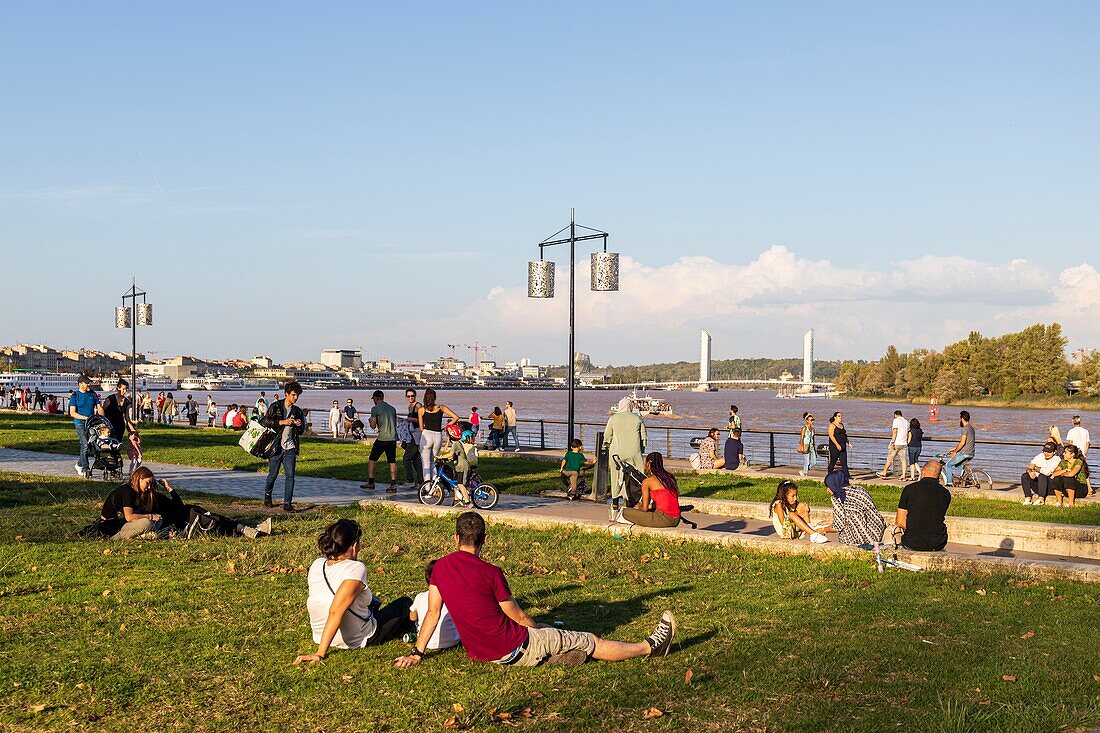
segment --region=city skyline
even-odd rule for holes
[[[280,361],[302,360],[328,346],[363,347],[375,357],[433,358],[454,341],[509,344],[508,360],[566,363],[565,299],[527,301],[523,279],[540,239],[564,225],[574,205],[578,223],[610,231],[609,248],[623,255],[620,293],[588,293],[585,252],[580,255],[577,346],[602,365],[691,359],[700,327],[712,332],[716,357],[785,356],[812,325],[821,359],[875,358],[886,348],[942,347],[974,330],[997,335],[1038,321],[1063,323],[1072,349],[1100,345],[1098,251],[1098,105],[1090,72],[1100,60],[1092,35],[1100,8],[1083,2],[1045,8],[934,4],[917,7],[775,5],[753,8],[706,2],[674,7],[618,4],[508,7],[475,3],[452,7],[328,5],[323,13],[289,6],[265,14],[213,4],[54,9],[24,5],[4,13],[9,37],[0,49],[9,94],[0,100],[2,177],[0,246],[7,256],[0,343],[37,342],[127,350],[127,336],[112,329],[111,311],[134,275],[157,308],[157,324],[139,334],[142,350],[213,355],[269,353]],[[278,287],[290,307],[273,306],[272,287]]]

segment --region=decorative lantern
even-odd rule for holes
[[[554,298],[555,269],[553,261],[540,261],[529,262],[528,269],[528,298]]]
[[[131,317],[131,311],[130,307],[120,306],[115,308],[115,328],[130,328],[132,324]]]
[[[136,313],[137,325],[142,326],[151,326],[153,323],[153,308],[152,304],[146,303],[136,304]]]
[[[619,253],[596,252],[591,254],[591,291],[619,291]]]

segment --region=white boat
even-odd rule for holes
[[[639,395],[635,389],[628,397],[630,401],[630,410],[636,412],[653,416],[666,415],[671,415],[673,412],[672,406],[664,399],[650,397],[647,392]],[[617,405],[610,410],[613,415],[617,410]]]
[[[13,372],[0,374],[0,385],[6,390],[10,388],[27,388],[32,390],[37,389],[43,393],[61,395],[77,390],[77,381],[81,375],[73,373]]]
[[[138,375],[138,389],[143,392],[154,391],[168,391],[175,390],[179,387],[177,380],[161,375]]]
[[[190,391],[202,391],[206,389],[204,380],[196,377],[189,377],[180,381],[179,386],[179,390]]]
[[[223,376],[211,376],[204,379],[204,386],[207,391],[239,391],[248,389],[243,380],[238,378]]]

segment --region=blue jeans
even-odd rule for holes
[[[284,471],[284,506],[292,503],[294,486],[297,449],[283,450],[269,459],[269,471],[265,486],[265,500],[269,499],[273,492],[275,482],[281,465]]]
[[[812,468],[817,467],[817,455],[814,446],[810,444],[807,453],[803,454],[804,458],[803,463],[803,472],[808,474]]]
[[[956,455],[946,460],[943,469],[944,477],[946,484],[950,485],[953,480],[953,473],[956,468],[966,461],[972,459],[972,455],[957,453]]]
[[[75,431],[78,437],[79,445],[79,454],[78,465],[85,471],[89,471],[88,452],[88,437],[85,429],[85,425],[84,421],[80,421],[75,427]]]
[[[514,448],[519,448],[519,443],[517,429],[516,425],[510,427],[506,427],[503,437],[503,448],[507,449],[509,446],[508,438],[511,434],[514,444]]]

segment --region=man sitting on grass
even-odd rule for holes
[[[939,482],[942,467],[939,461],[930,460],[923,467],[920,480],[903,487],[894,523],[902,532],[901,545],[910,550],[923,551],[942,551],[948,542],[948,532],[945,522],[945,516],[951,502],[951,492]]]
[[[406,668],[420,662],[439,621],[441,608],[446,603],[469,658],[479,661],[530,667],[546,663],[581,665],[589,656],[606,661],[620,661],[645,656],[667,656],[676,628],[676,620],[670,611],[664,611],[653,634],[646,641],[630,643],[602,639],[592,633],[537,626],[513,598],[502,570],[479,557],[486,538],[486,524],[477,512],[464,512],[456,520],[457,551],[437,560],[432,571],[427,611],[422,620],[417,640],[411,653],[395,660],[395,667]]]

